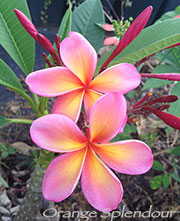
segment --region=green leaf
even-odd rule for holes
[[[173,179],[179,182],[180,182],[180,178],[177,173],[173,172],[171,172],[170,175]]]
[[[154,160],[152,168],[159,171],[164,171],[163,165],[158,161]]]
[[[135,125],[131,125],[127,124],[126,125],[124,129],[123,133],[118,134],[110,141],[113,142],[114,142],[122,140],[132,139],[132,135],[130,134],[135,133],[137,133],[137,129]]]
[[[1,58],[0,60],[0,84],[13,90],[17,92],[21,91],[22,93],[24,90],[19,80],[12,70],[9,67]]]
[[[180,117],[180,110],[179,112],[180,108],[180,99],[179,99],[175,102],[171,103],[171,105],[169,109],[168,108],[168,113],[175,115],[179,117]],[[180,97],[180,82],[177,82],[174,86],[172,90],[171,91],[171,95],[175,95],[179,97]]]
[[[4,185],[5,187],[9,187],[9,186],[2,176],[0,174],[0,183]]]
[[[100,0],[86,0],[78,7],[73,11],[72,16],[72,30],[80,33],[91,43],[93,47],[97,50],[103,45],[104,34],[104,30],[102,30],[95,24],[98,23],[104,23],[104,17],[102,5]]]
[[[4,153],[3,151],[1,155],[3,159],[8,157],[9,153],[7,151],[4,151]]]
[[[151,189],[156,190],[160,187],[162,183],[163,177],[162,175],[157,175],[159,176],[155,176],[152,178],[150,186],[151,186]]]
[[[163,181],[163,185],[165,189],[168,188],[168,187],[170,183],[170,178],[168,174],[166,172],[163,176],[162,183]]]
[[[134,63],[146,57],[159,51],[172,45],[180,42],[180,19],[173,19],[171,20],[167,20],[162,22],[158,24],[152,25],[144,29],[133,42],[129,45],[111,62],[110,66],[123,62]]]
[[[1,127],[11,122],[10,121],[10,120],[6,118],[1,115],[0,116],[0,127]]]
[[[172,84],[171,83],[172,81],[158,79],[150,78],[152,79],[147,79],[142,89],[142,90],[146,90],[152,88],[160,88],[166,85]]]
[[[180,14],[180,6],[179,6],[177,7],[176,8],[176,9],[172,11],[170,11],[162,15],[156,22],[157,23],[158,23],[165,20],[170,19],[171,19],[176,16]]]
[[[180,156],[180,146],[176,146],[178,147],[173,148],[171,152],[172,155]]]
[[[30,18],[30,16],[27,4],[25,0],[3,0],[0,4],[0,28],[1,32],[0,37],[0,43],[3,47],[13,59],[26,74],[32,72],[34,64],[34,57],[35,53],[34,46],[34,41],[30,35],[26,32],[18,20],[13,10],[16,8],[20,10]]]
[[[178,167],[177,163],[173,158],[172,160],[172,164],[177,171],[179,170]]]
[[[66,12],[62,19],[59,30],[58,29],[58,33],[60,37],[61,41],[67,37],[69,32],[70,30],[71,32],[72,20],[72,5],[70,1],[69,6],[69,7]]]

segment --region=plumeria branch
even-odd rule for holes
[[[9,123],[13,123],[24,124],[30,124],[31,125],[33,121],[34,120],[28,119],[21,119],[11,118],[13,119],[8,119],[9,121]]]

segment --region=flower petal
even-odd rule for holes
[[[114,28],[112,24],[103,24],[102,26],[105,31],[114,31]]]
[[[123,94],[124,94],[137,87],[138,87],[141,81],[141,76],[133,65],[125,63],[122,63],[111,67],[107,69],[95,78],[90,84],[90,88],[97,91],[105,93],[114,92],[120,92]]]
[[[82,174],[81,182],[82,190],[89,203],[95,208],[100,211],[110,211],[114,209],[116,209],[122,198],[123,194],[123,190],[122,186],[120,182],[113,172],[97,157],[93,150],[89,149],[87,155],[84,166]]]
[[[26,82],[30,88],[31,91],[41,96],[51,97],[56,96],[67,93],[73,90],[75,90],[79,88],[82,88],[83,85],[81,81],[70,71],[67,68],[63,67],[55,67],[46,69],[36,71],[28,75],[26,79]]]
[[[99,93],[89,89],[90,90],[86,90],[84,97],[84,105],[87,118],[88,117],[89,117],[90,112],[92,107],[97,100],[103,95]]]
[[[100,156],[107,165],[113,169],[121,173],[134,175],[137,174],[142,174],[146,172],[152,167],[153,161],[153,156],[150,148],[144,143],[140,141],[136,140],[128,140],[126,141],[120,141],[112,143],[106,144],[93,144],[95,145],[94,149],[96,153]]]
[[[96,68],[97,58],[96,52],[89,42],[80,34],[75,32],[69,32],[69,37],[63,40],[60,47],[60,51],[61,57],[65,65],[75,74],[79,77],[84,84],[88,85],[89,83],[92,79]]]
[[[90,131],[90,140],[94,142],[101,142],[112,139],[119,131],[123,124],[124,120],[126,116],[126,109],[127,109],[125,97],[119,93],[111,93],[103,96],[99,99],[96,102],[92,108],[90,115],[89,121]]]
[[[76,122],[77,122],[80,114],[82,103],[83,98],[84,94],[84,90],[83,89],[79,89],[63,95],[60,95],[56,100],[53,107],[52,112],[54,114],[63,114],[69,117]]]
[[[74,190],[79,180],[82,170],[86,154],[85,147],[84,149],[61,155],[61,156],[55,158],[49,165],[44,176],[42,184],[42,190],[44,197],[48,200],[52,201],[59,202],[63,200],[69,196]]]
[[[121,127],[119,131],[119,133],[123,133],[126,125],[127,123],[128,118],[127,115],[126,115],[124,119]]]
[[[75,123],[75,122],[66,116],[58,114],[50,114],[45,116],[44,116],[34,121],[33,122],[30,129],[30,134],[33,141],[35,143],[42,148],[48,150],[55,152],[65,152],[72,151],[83,148],[86,144],[87,140],[86,138]]]
[[[113,37],[108,37],[104,39],[104,45],[111,45],[115,43],[117,39],[114,35]]]

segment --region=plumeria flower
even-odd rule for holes
[[[86,135],[79,129],[73,120],[64,115],[58,114],[52,114],[41,117],[33,122],[30,131],[32,140],[39,146],[44,149],[55,152],[67,152],[55,158],[49,165],[44,176],[42,184],[42,191],[45,198],[51,201],[60,202],[69,196],[74,190],[81,176],[81,184],[83,193],[90,204],[99,211],[110,211],[118,207],[123,195],[123,189],[121,183],[115,174],[108,168],[110,167],[114,170],[121,173],[133,175],[146,173],[151,168],[153,161],[152,153],[149,147],[143,142],[136,140],[119,141],[112,143],[106,142],[113,138],[118,133],[126,115],[126,102],[124,96],[119,93],[109,93],[98,99],[90,111],[89,126],[86,131]]]
[[[63,40],[60,46],[60,54],[65,67],[54,67],[37,71],[32,73],[26,78],[26,82],[29,86],[31,91],[41,96],[50,97],[59,96],[56,101],[53,108],[52,113],[57,114],[65,114],[76,122],[78,119],[83,101],[86,114],[88,117],[92,107],[95,102],[103,93],[116,92],[120,92],[124,94],[135,88],[140,84],[141,78],[135,67],[130,64],[124,63],[113,66],[107,69],[94,79],[93,78],[96,69],[97,59],[97,55],[94,49],[86,39],[81,34],[74,32],[70,32],[69,37]]]
[[[110,37],[106,37],[104,40],[104,45],[111,45],[114,44],[112,45],[117,46],[119,42],[119,38],[116,37],[116,36],[112,36]],[[113,24],[103,24],[102,27],[105,31],[112,32],[114,32],[114,29]]]

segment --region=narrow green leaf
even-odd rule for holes
[[[129,45],[111,62],[110,66],[123,62],[134,63],[146,57],[159,51],[172,45],[180,42],[180,19],[173,19],[171,20],[167,20],[162,22],[158,24],[152,25],[144,29],[133,42]]]
[[[97,51],[103,44],[104,32],[104,31],[97,26],[96,23],[104,23],[104,15],[102,5],[100,0],[86,0],[78,7],[73,11],[72,16],[72,30],[81,33],[93,46]]]
[[[173,172],[171,172],[170,175],[173,179],[179,182],[180,182],[180,178],[177,173]]]
[[[1,115],[0,116],[0,127],[1,127],[11,122],[10,121],[10,120],[6,118]]]
[[[177,163],[173,158],[172,160],[172,164],[177,171],[179,170],[178,167]]]
[[[9,187],[8,183],[4,180],[4,179],[0,174],[0,183],[4,185],[5,187]]]
[[[176,146],[178,147],[173,148],[171,152],[172,155],[180,156],[180,146]]]
[[[30,16],[26,0],[3,0],[0,4],[0,28],[1,32],[0,37],[0,43],[3,47],[13,59],[26,74],[32,72],[34,64],[34,57],[35,53],[34,46],[34,41],[30,35],[26,32],[18,20],[13,10],[16,8],[20,10],[24,13],[30,18]]]
[[[157,175],[159,176],[155,176],[152,178],[150,186],[151,186],[151,189],[156,190],[161,186],[163,177],[162,175]]]
[[[19,80],[12,70],[9,67],[1,58],[0,60],[0,84],[5,86],[17,92],[21,91],[22,93],[24,90]]]
[[[66,12],[65,15],[64,15],[60,25],[60,27],[58,31],[58,33],[60,37],[61,40],[65,39],[68,35],[69,31],[71,31],[72,21],[72,13],[71,8],[72,10],[72,5],[73,4],[69,3],[69,7]]]
[[[159,171],[164,171],[163,165],[158,161],[154,160],[152,168]]]
[[[165,189],[168,188],[168,187],[170,183],[170,178],[168,174],[166,172],[163,176],[162,183],[163,181],[163,185]]]

